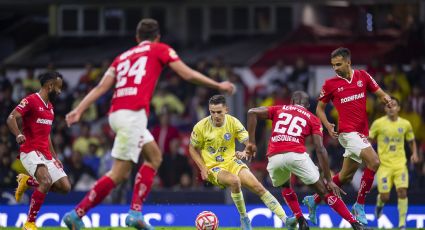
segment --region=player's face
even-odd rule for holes
[[[341,56],[337,56],[331,59],[331,64],[333,68],[337,75],[344,77],[347,77],[349,73],[350,69],[350,64],[351,64],[350,60],[346,59]]]
[[[393,105],[390,109],[388,106],[385,106],[385,111],[387,115],[392,117],[393,116],[397,116],[400,110],[400,106],[396,103],[398,102],[393,101],[392,104]]]
[[[225,105],[221,104],[213,105],[215,104],[210,104],[209,107],[210,114],[214,125],[219,127],[223,125],[224,123],[225,115],[227,112],[227,108]]]
[[[63,83],[63,80],[59,78],[55,79],[57,80],[52,80],[49,87],[49,94],[48,92],[49,101],[55,101],[58,96],[61,92],[62,87]]]

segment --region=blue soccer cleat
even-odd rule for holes
[[[77,214],[75,210],[73,210],[71,211],[66,213],[62,219],[63,221],[70,230],[79,230],[85,227],[83,222]]]
[[[287,217],[285,223],[286,226],[288,230],[295,230],[297,227],[297,219],[294,217]]]
[[[245,217],[241,217],[241,229],[244,230],[252,230],[251,222],[248,216],[243,216]]]
[[[139,230],[154,230],[154,227],[145,222],[144,218],[141,212],[130,210],[125,220],[126,225],[129,227],[133,227]]]
[[[308,207],[309,213],[309,218],[312,223],[316,225],[317,223],[317,217],[316,213],[317,209],[317,205],[314,200],[314,196],[312,195],[304,197],[304,198],[302,202]]]
[[[369,224],[368,223],[364,209],[364,205],[359,204],[356,202],[352,207],[352,212],[356,219],[358,221],[362,224],[365,225]]]

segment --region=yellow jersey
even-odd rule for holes
[[[233,159],[235,155],[235,139],[242,143],[248,140],[248,132],[238,119],[230,115],[226,114],[225,116],[224,123],[221,127],[215,127],[210,116],[209,116],[201,120],[195,125],[191,134],[190,142],[192,146],[201,150],[201,156],[205,163],[207,168],[209,169],[223,163]]]
[[[398,169],[406,166],[406,162],[407,162],[404,145],[405,145],[405,141],[411,141],[415,139],[411,124],[409,121],[400,117],[395,121],[391,121],[386,115],[374,121],[370,129],[369,136],[373,139],[377,139],[378,154],[381,162],[381,166],[386,167]]]

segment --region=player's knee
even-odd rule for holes
[[[397,195],[399,199],[403,199],[407,198],[407,189],[397,189]]]
[[[38,177],[37,180],[39,183],[39,188],[46,192],[49,190],[52,184],[52,180],[50,176],[48,175],[42,175]]]
[[[380,198],[383,203],[385,203],[389,202],[389,197],[390,199],[389,194],[382,194],[381,193]]]
[[[158,170],[163,160],[162,156],[163,155],[159,152],[154,151],[156,152],[152,154],[151,153],[149,157],[144,160],[150,165],[150,166],[156,170]]]
[[[375,158],[371,163],[369,167],[370,169],[376,172],[378,169],[380,165],[380,161],[379,158]]]
[[[60,193],[66,194],[70,192],[71,190],[71,185],[68,181],[64,183],[63,183],[60,190],[62,192]]]
[[[229,186],[234,189],[240,188],[241,187],[241,183],[239,178],[235,176],[231,178],[229,182]]]

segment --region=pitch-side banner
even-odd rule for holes
[[[234,205],[148,205],[144,207],[145,220],[155,226],[194,226],[196,216],[201,212],[207,210],[214,212],[218,217],[220,226],[225,227],[240,226],[238,214]],[[125,220],[129,206],[111,205],[101,205],[90,211],[87,216],[83,217],[83,221],[86,227],[92,227],[109,226],[114,227],[125,226]],[[247,210],[253,226],[258,227],[264,226],[269,227],[281,228],[283,225],[282,221],[264,206],[256,205],[248,205]],[[38,215],[36,223],[39,226],[64,226],[61,220],[65,213],[72,209],[74,206],[66,206],[44,205],[41,209]],[[375,207],[367,205],[366,210],[367,218],[371,227],[388,228],[394,228],[398,227],[398,212],[396,206],[385,206],[384,213],[377,221],[373,213]],[[0,226],[19,227],[25,222],[27,217],[28,206],[0,206]],[[344,228],[352,227],[327,206],[322,205],[318,209],[318,226],[322,228],[331,228],[335,227]],[[414,228],[424,228],[425,220],[425,206],[410,206],[407,216],[407,227]],[[306,218],[308,213],[307,209],[302,209]],[[290,214],[292,213],[285,206],[285,211]]]

